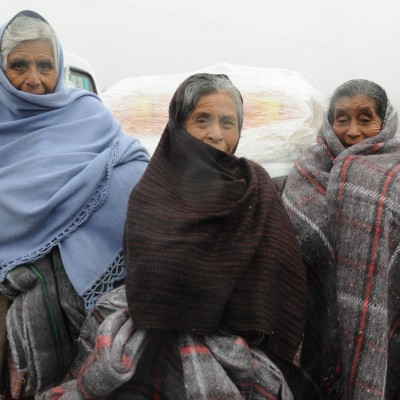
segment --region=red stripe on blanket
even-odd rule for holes
[[[204,346],[184,346],[180,348],[180,354],[183,356],[189,355],[204,354],[210,354],[210,352],[208,348]]]
[[[268,392],[263,388],[259,386],[255,385],[254,388],[259,392],[266,396],[269,399],[273,400],[277,400],[279,398],[274,395]]]
[[[385,354],[387,350],[386,347],[383,347],[375,342],[371,340],[366,340],[365,343],[365,347],[367,347],[375,351],[375,352],[379,352],[383,354]],[[347,330],[343,330],[342,332],[342,336],[347,338],[350,342],[351,339],[354,343],[355,334]]]
[[[375,268],[376,257],[379,240],[381,232],[382,213],[388,187],[396,172],[400,169],[400,165],[396,165],[387,175],[378,204],[377,214],[372,248],[371,253],[371,261],[369,265],[364,299],[361,314],[357,344],[351,370],[349,381],[349,397],[351,397],[352,389],[355,379],[356,370],[364,338],[364,333],[366,325],[366,317],[369,306],[369,301],[372,288],[372,281]],[[348,169],[349,161],[344,169]]]
[[[112,343],[112,338],[106,335],[98,335],[96,338],[96,344],[95,349],[98,350],[99,350],[107,346],[110,347],[111,347]]]
[[[303,176],[318,190],[321,194],[325,196],[326,194],[326,189],[319,184],[316,179],[312,176],[297,162],[296,161],[296,166]]]
[[[354,156],[350,156],[345,160],[342,172],[340,177],[339,184],[338,199],[340,202],[343,198],[343,195],[345,183],[346,179],[345,178],[347,174],[348,169],[351,162],[355,157]]]
[[[394,324],[392,329],[391,330],[389,334],[389,341],[391,341],[393,337],[396,332],[400,327],[400,319],[398,319]]]
[[[332,153],[326,143],[322,138],[323,137],[317,136],[317,141],[323,148],[330,159],[331,159],[332,163],[335,159],[334,155]]]
[[[54,397],[54,399],[57,399],[62,395],[66,393],[66,389],[62,387],[57,387],[50,389],[50,392],[52,396],[52,400],[54,395],[58,397]]]
[[[130,370],[132,366],[132,358],[126,355],[123,355],[121,359],[121,362],[124,367],[126,370]]]
[[[249,348],[248,343],[241,337],[237,337],[235,341],[235,344],[246,348]]]
[[[98,350],[103,348],[106,346],[111,346],[113,340],[109,336],[103,335],[98,335],[96,338],[96,344],[95,348],[96,350],[92,352],[84,364],[82,365],[80,375],[77,380],[77,384],[81,392],[84,399],[87,400],[91,400],[92,398],[86,390],[82,381],[83,378],[87,369],[94,361],[98,354]]]
[[[371,148],[367,148],[366,151],[365,151],[359,154],[368,155],[378,152],[384,145],[384,142],[379,142],[381,143],[374,144]]]

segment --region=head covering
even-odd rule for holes
[[[97,297],[112,287],[114,281],[122,279],[124,275],[123,260],[121,255],[124,220],[129,193],[144,171],[148,161],[147,151],[133,138],[124,135],[118,123],[94,93],[74,88],[64,88],[62,79],[63,59],[61,47],[58,42],[58,79],[54,94],[38,95],[19,91],[11,85],[4,73],[0,69],[0,177],[2,184],[0,199],[0,218],[3,228],[0,233],[0,281],[4,280],[8,272],[17,266],[40,258],[55,246],[59,246],[66,271],[77,293],[84,298],[88,310]],[[8,23],[0,28],[1,37]],[[32,12],[32,17],[43,18]]]
[[[157,148],[144,175],[130,195],[124,238],[124,252],[127,268],[127,295],[130,312],[135,328],[175,329],[209,336],[221,327],[244,335],[258,337],[269,336],[268,347],[284,359],[293,363],[302,338],[305,306],[305,277],[296,240],[282,203],[271,179],[262,167],[251,161],[224,153],[193,137],[178,123],[177,119],[189,77],[178,88],[171,101],[168,122]]]
[[[380,133],[345,149],[335,134],[327,118],[318,135],[316,144],[303,153],[296,162],[284,188],[283,199],[298,236],[309,277],[309,295],[310,303],[307,332],[304,342],[302,364],[306,371],[304,375],[313,380],[311,387],[338,391],[338,398],[355,399],[375,399],[394,398],[400,389],[398,360],[400,356],[400,327],[399,290],[398,285],[400,258],[399,202],[400,194],[400,143],[394,139],[397,130],[398,118],[397,112],[388,103],[383,126]],[[309,398],[308,385],[300,381],[299,398]],[[321,361],[326,365],[326,369],[317,368]]]

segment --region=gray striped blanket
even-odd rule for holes
[[[42,400],[69,399],[118,399],[143,400],[148,399],[181,400],[185,399],[200,400],[229,399],[229,400],[294,399],[280,371],[260,350],[250,347],[242,338],[222,333],[207,337],[182,332],[170,331],[134,329],[127,310],[125,286],[121,286],[100,299],[94,311],[84,324],[79,342],[79,354],[63,384],[35,397]]]
[[[400,399],[400,174],[400,143],[393,139],[396,132],[398,119],[396,111],[391,109],[381,132],[377,135],[347,149],[341,145],[326,120],[317,138],[317,143],[300,157],[289,177],[283,195],[284,202],[296,231],[308,272],[309,310],[307,328],[302,358],[302,375],[292,388],[295,392],[295,398],[378,399]]]

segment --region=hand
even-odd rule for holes
[[[100,399],[105,398],[109,395],[116,389],[131,379],[135,371],[138,362],[146,346],[144,339],[146,335],[146,330],[134,330],[132,321],[126,309],[113,313],[105,319],[98,329],[95,348],[81,369],[78,379],[78,388],[82,393],[84,398],[91,398]]]

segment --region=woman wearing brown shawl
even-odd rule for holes
[[[298,399],[338,398],[343,399],[397,399],[400,392],[400,293],[399,287],[400,269],[399,189],[400,145],[394,138],[398,121],[397,113],[391,106],[383,89],[374,83],[366,80],[351,80],[338,87],[332,97],[326,120],[317,137],[317,142],[300,157],[289,177],[283,195],[283,199],[297,233],[308,273],[309,305],[308,320],[301,363],[303,375],[299,380],[296,392]]]
[[[177,90],[170,104],[168,123],[146,173],[130,196],[125,232],[124,249],[127,266],[126,295],[123,287],[104,297],[98,304],[95,312],[82,331],[81,356],[71,373],[72,381],[47,393],[45,398],[57,398],[77,393],[86,398],[102,398],[114,391],[113,398],[148,399],[156,395],[163,399],[288,399],[292,396],[280,371],[260,348],[289,364],[297,365],[303,333],[305,302],[305,273],[294,233],[283,205],[271,179],[262,167],[248,160],[234,156],[243,122],[243,107],[240,93],[225,75],[197,74],[184,81]],[[96,339],[93,333],[104,317]]]

